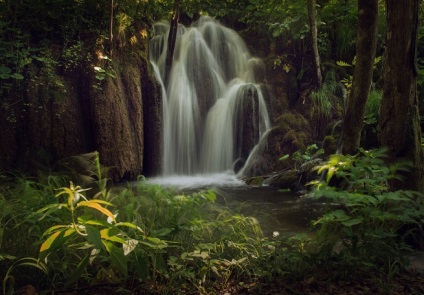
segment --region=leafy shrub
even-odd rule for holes
[[[215,203],[215,195],[211,190],[190,195],[178,194],[168,189],[148,184],[141,178],[134,184],[114,186],[103,176],[97,153],[80,156],[75,161],[86,166],[87,176],[68,177],[41,176],[39,180],[30,180],[25,177],[4,179],[0,186],[2,194],[7,193],[7,198],[2,198],[0,225],[4,243],[0,244],[1,275],[10,291],[13,287],[14,277],[22,276],[20,282],[31,283],[42,289],[49,288],[56,290],[99,283],[128,285],[127,281],[157,288],[157,292],[174,293],[183,290],[195,290],[202,293],[208,293],[218,286],[225,286],[231,278],[253,274],[253,261],[258,257],[261,245],[261,231],[256,219],[236,214],[227,208]],[[32,278],[25,278],[19,270],[26,265],[36,266],[47,273],[33,271]],[[78,186],[69,179],[81,180],[88,178],[97,179],[87,189]],[[74,166],[71,158],[60,164]],[[19,199],[23,195],[28,203],[24,205]],[[22,248],[19,244],[26,244],[28,249]],[[94,189],[98,193],[90,193]]]
[[[358,269],[363,268],[379,269],[381,267],[387,268],[395,262],[404,267],[407,262],[406,258],[411,248],[405,242],[406,235],[414,233],[408,232],[403,234],[401,229],[408,225],[415,225],[411,228],[420,229],[424,213],[422,206],[422,194],[412,191],[389,191],[389,181],[401,179],[399,172],[407,170],[412,166],[408,163],[400,163],[389,166],[385,164],[386,151],[384,149],[368,151],[361,149],[356,156],[332,155],[327,162],[318,167],[318,171],[322,176],[324,180],[312,182],[313,190],[311,194],[316,199],[324,198],[329,203],[336,204],[338,209],[329,211],[313,223],[320,228],[317,233],[317,241],[320,245],[320,255],[330,260],[335,259],[342,265],[354,266]]]

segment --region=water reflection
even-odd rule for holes
[[[221,173],[215,174],[192,176],[179,176],[155,178],[149,180],[149,182],[165,186],[171,187],[181,193],[189,194],[195,192],[205,189],[213,189],[216,193],[218,202],[230,208],[237,213],[254,217],[258,220],[261,226],[265,236],[272,236],[276,230],[281,235],[291,236],[299,233],[308,232],[311,227],[311,221],[317,219],[322,213],[323,205],[316,201],[310,199],[304,195],[288,191],[281,191],[276,188],[267,186],[257,187],[247,185],[232,174]]]

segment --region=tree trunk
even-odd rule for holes
[[[388,162],[393,163],[399,160],[409,160],[414,164],[414,168],[408,173],[404,182],[397,181],[391,183],[391,189],[411,189],[423,191],[423,153],[421,145],[421,134],[417,92],[417,74],[416,53],[419,0],[386,0],[386,19],[387,23],[386,40],[386,48],[383,66],[383,79],[384,83],[379,125],[380,132],[379,136],[382,146],[388,147]]]
[[[170,24],[169,34],[168,35],[167,52],[165,64],[165,83],[167,83],[168,77],[170,75],[170,71],[172,67],[172,64],[175,46],[177,35],[178,24],[179,18],[179,4],[180,0],[175,0],[174,5],[173,17]]]
[[[348,99],[346,112],[343,125],[343,131],[342,152],[345,154],[355,154],[360,144],[361,133],[363,126],[363,120],[365,109],[371,86],[372,81],[377,39],[378,0],[358,0],[358,29],[356,45],[356,62],[353,77],[352,87]]]
[[[308,13],[309,17],[309,22],[312,39],[314,58],[315,67],[316,81],[318,87],[321,87],[322,83],[322,78],[319,52],[318,49],[317,26],[316,13],[315,6],[316,8],[316,1],[314,0],[307,0]]]

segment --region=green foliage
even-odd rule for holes
[[[346,1],[342,4],[338,1],[331,0],[321,7],[320,14],[321,18],[325,23],[321,26],[319,30],[327,34],[330,45],[333,49],[329,57],[338,60],[348,59],[352,58],[355,53],[355,46],[357,30],[357,5],[356,1],[352,1],[350,0]]]
[[[336,78],[336,75],[334,71],[330,71],[325,75],[325,80],[322,86],[319,90],[311,92],[312,105],[311,114],[313,118],[318,120],[321,119],[325,120],[331,117],[333,105],[332,101],[332,97],[339,95],[343,91],[342,87]]]
[[[324,150],[319,148],[316,144],[310,144],[312,145],[308,145],[304,151],[300,150],[298,150],[291,155],[291,157],[288,153],[279,158],[279,161],[289,160],[290,159],[294,164],[294,169],[298,169],[303,163],[307,162],[320,155],[324,153]]]
[[[409,163],[400,163],[389,166],[385,165],[386,150],[380,150],[366,151],[361,149],[356,156],[332,155],[329,161],[317,167],[318,173],[322,175],[325,181],[316,181],[312,183],[313,187],[312,196],[317,199],[325,198],[328,202],[337,205],[337,209],[330,211],[314,222],[314,225],[319,227],[317,239],[320,244],[320,256],[334,259],[351,269],[363,268],[368,269],[378,269],[382,267],[388,267],[397,260],[403,268],[407,264],[406,256],[410,249],[405,242],[406,235],[415,233],[408,232],[402,235],[402,229],[409,226],[419,230],[424,213],[421,205],[422,197],[421,193],[410,191],[389,191],[389,181],[402,179],[399,174],[403,171],[408,171],[411,166]]]
[[[259,259],[258,264],[259,264],[258,271],[261,277],[265,280],[274,281],[278,281],[285,277],[288,277],[292,279],[303,279],[310,274],[313,268],[313,262],[310,258],[309,248],[313,239],[306,234],[300,234],[290,237],[281,237],[278,232],[274,232],[272,239],[263,239],[263,246],[265,250],[263,254]]]
[[[38,84],[49,84],[46,92],[48,97],[51,91],[63,90],[63,85],[55,85],[61,82],[57,75],[58,69],[68,71],[85,69],[93,62],[94,50],[99,49],[109,55],[114,44],[109,44],[108,36],[112,33],[116,36],[114,42],[124,46],[129,38],[133,44],[138,42],[136,35],[142,34],[142,38],[147,38],[147,32],[146,28],[150,27],[153,21],[164,18],[169,8],[170,1],[116,1],[113,7],[113,18],[110,19],[111,1],[107,0],[96,1],[92,0],[79,0],[75,1],[59,0],[55,1],[25,0],[20,2],[8,1],[0,1],[0,94],[6,93],[12,89],[16,89],[27,85],[25,78],[31,77]],[[105,64],[97,65],[100,70],[96,71],[95,76],[98,81],[102,80],[107,76],[113,76],[111,68]],[[40,68],[50,78],[45,81],[38,76],[32,76],[28,70],[31,66]],[[109,32],[111,21],[113,25],[113,32]],[[8,104],[0,106],[8,111]],[[40,100],[47,99],[40,96]],[[54,97],[59,96],[53,93]]]
[[[341,82],[343,83],[346,88],[348,93],[349,93],[352,87],[353,77],[353,73],[350,73],[352,74],[345,76],[347,77],[342,78]],[[353,69],[356,64],[356,56],[355,56],[350,64],[344,61],[343,61],[340,60],[335,63],[340,67],[349,68],[353,70]],[[374,70],[376,69],[382,58],[381,56],[377,56],[374,60]]]
[[[104,177],[105,169],[100,165],[98,152],[63,160],[59,167],[75,167],[87,174],[86,178],[74,172],[67,174],[75,180],[85,183],[89,187],[83,188],[71,181],[67,187],[68,177],[40,176],[40,180],[29,180],[25,177],[17,178],[4,176],[0,187],[3,197],[0,209],[0,242],[0,275],[10,291],[14,286],[12,274],[31,261],[47,272],[42,276],[35,271],[31,272],[34,279],[44,281],[55,289],[65,288],[88,281],[92,284],[101,283],[123,283],[130,278],[160,287],[163,292],[173,293],[177,290],[196,290],[206,293],[214,289],[215,284],[226,284],[230,278],[254,273],[252,257],[258,257],[261,246],[261,231],[256,219],[243,216],[215,203],[216,196],[211,190],[190,195],[182,195],[161,187],[147,184],[142,178],[133,185],[113,187]],[[20,244],[27,244],[27,251],[23,248]]]
[[[372,125],[374,126],[373,131],[377,133],[376,127],[379,116],[380,107],[381,103],[381,92],[376,90],[372,90],[370,93],[365,107],[364,122],[365,125]]]
[[[102,61],[103,59],[105,64],[104,68],[98,66],[94,66],[93,68],[95,72],[95,77],[97,81],[97,84],[94,84],[93,87],[98,90],[102,90],[101,86],[103,81],[108,77],[115,78],[115,74],[111,63],[112,61],[111,59],[106,56],[102,56]]]
[[[335,71],[331,70],[326,73],[324,82],[320,89],[311,92],[310,97],[312,102],[310,112],[311,120],[316,123],[313,126],[315,132],[313,132],[319,136],[316,137],[321,138],[328,124],[334,115],[337,115],[337,110],[342,110],[344,103],[344,92],[343,85],[336,79],[336,75]]]

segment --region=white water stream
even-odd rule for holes
[[[198,179],[209,179],[218,175],[231,175],[235,161],[239,159],[245,161],[261,137],[271,126],[264,98],[255,79],[254,67],[262,61],[251,56],[244,42],[237,33],[209,17],[202,17],[189,28],[179,25],[171,73],[165,73],[165,64],[169,26],[165,21],[154,25],[155,36],[151,39],[149,46],[149,58],[154,67],[157,78],[162,86],[164,135],[163,142],[163,176],[189,175],[193,176],[204,175]]]

